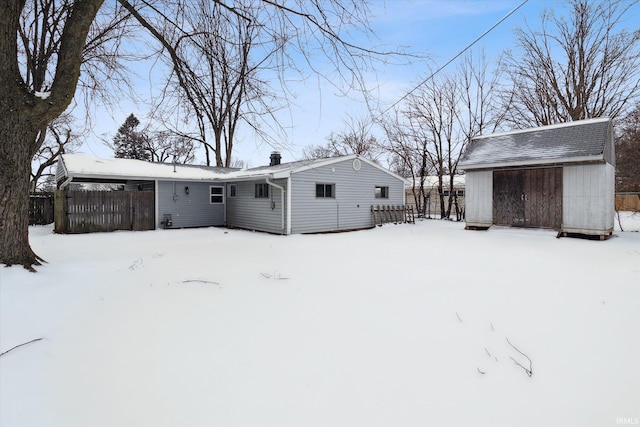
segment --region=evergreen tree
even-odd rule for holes
[[[142,131],[135,131],[140,122],[134,114],[130,114],[125,121],[120,127],[116,135],[113,140],[115,157],[151,161],[151,156],[148,138]]]

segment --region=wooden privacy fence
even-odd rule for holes
[[[382,226],[385,223],[414,223],[415,221],[413,206],[391,205],[379,205],[373,206],[372,204],[371,209],[374,225]]]
[[[29,199],[29,225],[45,225],[54,222],[54,197],[53,193],[31,193]]]
[[[640,193],[619,193],[615,195],[615,209],[618,211],[625,211],[640,212]]]
[[[155,228],[155,201],[154,192],[150,191],[75,191],[57,190],[55,194],[55,233],[84,233],[123,230],[151,230]]]

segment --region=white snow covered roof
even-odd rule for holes
[[[424,183],[423,188],[430,188],[437,187],[439,180],[437,175],[424,176]],[[465,175],[454,175],[454,187],[465,187]],[[448,187],[449,180],[449,176],[445,175],[443,178],[443,183]],[[416,186],[419,188],[420,178],[416,178]]]
[[[79,154],[63,154],[58,165],[57,180],[66,178],[139,180],[164,179],[198,181],[196,180],[210,181],[225,176],[236,169],[215,168],[202,166],[148,162],[139,160],[114,158],[105,159]]]
[[[603,161],[613,162],[613,147],[612,126],[610,118],[597,118],[534,128],[475,137],[468,146],[459,163],[459,168],[467,170],[474,169],[564,163]]]
[[[356,155],[351,155],[325,159],[295,161],[272,166],[264,166],[248,169],[239,169],[149,162],[140,160],[115,158],[105,159],[79,154],[63,154],[58,164],[56,178],[59,183],[68,179],[79,180],[157,180],[208,181],[237,181],[258,179],[266,177],[273,179],[286,178],[294,173],[347,160],[358,159],[384,171],[406,182],[403,178],[395,174],[371,161]]]

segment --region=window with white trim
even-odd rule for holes
[[[220,204],[224,203],[224,187],[222,186],[211,186],[210,189],[210,204]]]
[[[316,184],[316,198],[334,198],[335,196],[335,192],[334,190],[335,184]]]
[[[387,186],[376,186],[375,189],[374,194],[376,199],[388,199],[389,197],[389,187]]]
[[[259,183],[255,184],[255,198],[269,198],[269,185],[265,183]]]

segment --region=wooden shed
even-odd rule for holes
[[[466,172],[466,196],[465,201],[467,229],[485,229],[493,225],[523,227],[547,228],[554,229],[563,234],[584,234],[604,237],[611,234],[614,226],[615,176],[614,136],[611,119],[598,118],[482,136],[473,139],[463,154],[458,167]]]

